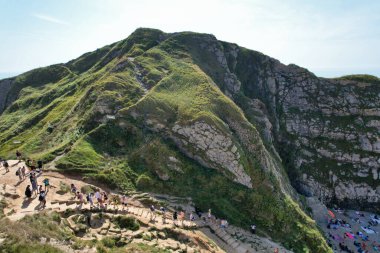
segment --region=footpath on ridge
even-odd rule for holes
[[[198,217],[188,199],[183,199],[170,196],[158,195],[153,195],[146,193],[135,193],[128,196],[128,204],[126,208],[119,204],[114,205],[109,203],[106,209],[95,207],[91,208],[89,203],[82,203],[75,198],[74,194],[69,191],[62,191],[73,183],[79,191],[86,189],[98,189],[102,192],[106,192],[109,196],[118,195],[105,187],[85,182],[78,177],[68,176],[55,171],[44,171],[37,175],[37,184],[43,185],[42,181],[48,177],[51,187],[46,196],[46,207],[42,208],[37,196],[29,199],[24,196],[24,192],[30,181],[28,176],[20,182],[19,177],[15,175],[16,169],[26,164],[15,160],[9,160],[10,172],[5,172],[4,168],[0,166],[0,196],[6,203],[4,210],[5,217],[15,222],[26,216],[44,212],[56,212],[62,214],[62,224],[68,226],[76,236],[83,240],[101,239],[108,236],[118,236],[129,242],[143,243],[176,252],[184,251],[189,252],[234,252],[240,253],[255,252],[274,252],[274,248],[279,248],[280,252],[291,252],[266,238],[263,238],[237,227],[230,225],[223,229],[215,219],[207,219],[206,214],[202,214],[203,217]],[[118,216],[126,216],[135,218],[141,225],[137,232],[116,226],[113,221]],[[191,240],[191,246],[166,237],[162,231],[169,231],[170,229]],[[173,221],[173,213],[177,208],[185,211],[186,215],[184,220]],[[155,219],[152,219],[152,213],[149,207],[152,203],[156,206]],[[160,202],[168,210],[164,213],[158,210]],[[193,212],[195,219],[191,222],[188,215]],[[66,248],[65,252],[84,252]],[[88,252],[96,252],[88,248]]]

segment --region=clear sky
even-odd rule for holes
[[[0,0],[0,78],[20,73],[34,68],[67,61],[77,57],[84,53],[125,38],[138,27],[147,27],[156,28],[167,32],[190,31],[214,34],[218,39],[236,43],[242,46],[262,52],[277,59],[286,64],[293,63],[306,68],[320,76],[331,77],[347,74],[366,73],[380,76],[380,1],[376,0],[233,0],[193,0],[189,1],[173,0],[40,0]]]

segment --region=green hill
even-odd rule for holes
[[[257,224],[260,234],[267,235],[296,252],[330,252],[327,244],[312,219],[305,214],[302,199],[291,185],[299,190],[314,189],[312,185],[307,188],[305,183],[299,183],[304,169],[311,167],[314,163],[303,162],[303,166],[294,166],[300,162],[298,154],[300,148],[317,155],[317,146],[305,147],[308,135],[291,132],[288,119],[290,115],[304,115],[302,110],[308,108],[309,101],[304,101],[294,93],[291,101],[296,104],[289,106],[285,93],[292,95],[290,88],[299,89],[299,83],[308,88],[315,81],[322,88],[322,81],[337,86],[333,81],[319,79],[306,70],[293,65],[286,66],[267,56],[229,43],[219,41],[212,35],[187,32],[167,34],[157,30],[144,28],[137,30],[126,39],[84,55],[65,64],[58,64],[30,71],[14,78],[0,81],[0,88],[5,91],[0,97],[0,157],[12,157],[17,149],[34,159],[41,159],[47,162],[54,160],[59,169],[68,173],[79,173],[110,185],[121,190],[137,189],[147,191],[192,197],[196,205],[205,210],[212,208],[218,217],[225,217],[232,223],[247,228],[252,223]],[[320,171],[308,170],[308,174],[327,189],[331,188],[325,176],[329,168],[324,168]],[[339,95],[340,90],[329,89],[326,93]],[[310,142],[324,142],[311,136]],[[374,93],[371,85],[365,92]],[[317,112],[309,117],[319,117]],[[304,116],[296,116],[302,122]]]

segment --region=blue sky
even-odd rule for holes
[[[143,0],[134,1],[124,0],[6,0],[0,0],[0,77],[5,77],[39,67],[61,62],[66,62],[84,53],[125,38],[138,27],[148,27],[157,28],[166,32],[190,31],[212,33],[219,39],[236,43],[242,46],[259,51],[278,59],[285,64],[294,63],[306,68],[320,76],[331,77],[347,74],[366,73],[380,76],[380,1],[357,0],[268,0],[264,1],[252,0],[194,0],[190,1],[168,0],[153,1]]]

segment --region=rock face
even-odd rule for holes
[[[224,135],[214,127],[204,122],[197,122],[192,125],[186,126],[175,125],[172,129],[175,134],[179,136],[178,140],[183,149],[192,157],[199,162],[211,168],[216,168],[220,167],[233,174],[235,181],[252,189],[251,178],[244,170],[243,166],[240,162],[240,155],[237,147],[232,140],[230,136],[226,136]]]
[[[377,78],[365,80],[319,78],[307,70],[292,64],[286,66],[276,60],[262,54],[208,37],[200,43],[200,48],[207,56],[197,56],[201,67],[209,75],[225,94],[232,98],[244,111],[249,120],[257,126],[268,149],[279,154],[295,187],[302,193],[308,196],[316,196],[327,202],[339,202],[351,205],[379,204],[380,136],[380,86]],[[214,59],[213,66],[218,65],[210,70],[210,63],[204,63],[205,59]]]
[[[7,106],[13,102],[14,101],[7,101],[10,100],[6,98],[8,98],[8,93],[12,86],[13,80],[14,79],[3,79],[5,80],[0,80],[0,114],[4,111]]]
[[[378,204],[380,199],[379,190],[380,181],[379,176],[380,162],[379,158],[380,134],[379,120],[380,116],[380,85],[353,81],[318,78],[306,70],[294,65],[285,66],[277,61],[258,53],[252,53],[248,55],[238,54],[234,60],[238,63],[232,70],[241,81],[244,98],[249,102],[242,105],[246,113],[251,116],[251,120],[259,123],[262,127],[261,133],[266,140],[274,145],[287,165],[288,172],[295,187],[304,194],[316,196],[328,202],[333,201],[349,203],[374,203]],[[235,103],[242,104],[240,96],[234,96]]]

